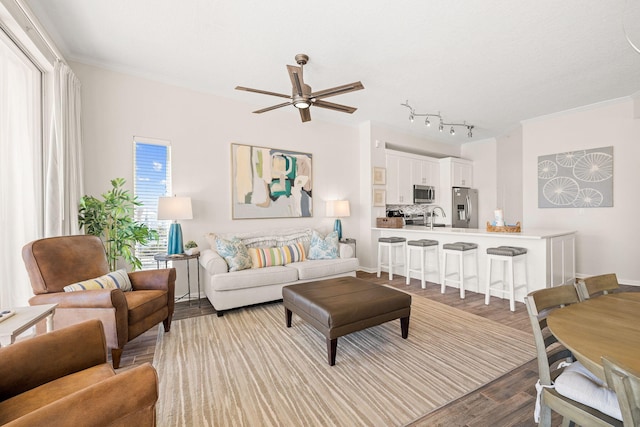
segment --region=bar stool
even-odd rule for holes
[[[439,262],[438,251],[438,241],[426,239],[422,239],[418,240],[411,240],[407,242],[406,269],[406,284],[410,284],[410,272],[420,272],[421,276],[421,286],[424,290],[426,288],[425,279],[425,274],[430,271],[436,272],[439,277],[439,270],[438,266]],[[411,257],[412,251],[419,251],[420,259],[420,269],[411,269]],[[428,271],[425,269],[426,257],[431,251],[435,256],[435,262],[432,264],[436,267]]]
[[[527,274],[526,259],[527,250],[526,248],[506,246],[501,246],[487,249],[487,274],[485,298],[485,304],[489,305],[492,290],[509,296],[510,304],[510,310],[515,312],[515,288],[522,286],[527,287]],[[492,273],[493,260],[503,262],[503,278],[494,282],[491,281]],[[524,283],[520,284],[516,286],[515,281],[514,263],[522,263],[524,270]],[[494,288],[498,284],[503,286],[500,288]],[[509,288],[504,289],[505,283]]]
[[[403,265],[402,263],[394,262],[393,260],[393,256],[396,249],[400,249],[403,254],[405,253],[404,248],[406,244],[406,239],[401,237],[380,237],[378,240],[378,260],[377,277],[380,278],[381,274],[381,267],[388,267],[389,280],[393,280],[393,268]],[[383,249],[388,249],[388,264],[382,264],[382,253]]]
[[[478,283],[478,271],[477,248],[477,244],[465,242],[447,243],[443,245],[443,255],[441,271],[441,293],[445,293],[446,285],[446,281],[459,284],[461,300],[465,298],[464,280],[473,279],[475,278]],[[471,256],[474,260],[475,274],[467,276],[464,273],[464,256]],[[459,257],[458,271],[447,274],[447,255]],[[450,279],[449,276],[456,276],[458,279]]]

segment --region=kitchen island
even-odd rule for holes
[[[409,240],[426,239],[437,240],[441,250],[443,244],[462,241],[478,244],[478,282],[472,279],[465,286],[466,290],[485,294],[487,274],[486,249],[490,247],[507,246],[519,246],[527,249],[527,288],[516,288],[515,301],[523,302],[526,295],[533,290],[564,284],[571,284],[575,282],[575,231],[544,229],[523,229],[521,233],[489,232],[484,229],[474,229],[443,227],[435,227],[431,229],[425,226],[415,225],[408,225],[401,228],[373,228],[375,241],[379,237],[388,237],[392,236],[403,237]],[[440,284],[440,278],[434,273],[428,273],[427,278],[428,282]],[[498,263],[494,263],[493,281],[497,280],[502,273]],[[522,272],[516,269],[516,283],[522,283]],[[471,260],[467,257],[465,263],[465,270],[472,267]],[[419,266],[419,261],[414,255],[412,266]],[[455,268],[452,263],[448,267],[448,272]],[[419,278],[417,273],[412,273],[412,277]],[[443,256],[440,252],[440,263]]]

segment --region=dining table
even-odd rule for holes
[[[588,370],[606,382],[601,357],[606,356],[640,373],[640,292],[621,292],[597,296],[553,311],[547,316],[547,325],[558,341],[571,351],[576,359],[582,363]]]

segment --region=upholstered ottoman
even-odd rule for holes
[[[326,337],[328,356],[328,361],[331,366],[335,365],[335,361],[338,337],[400,318],[402,338],[407,339],[411,306],[411,296],[403,292],[352,277],[343,277],[338,278],[286,286],[282,289],[287,328],[291,326],[293,312],[312,325]]]

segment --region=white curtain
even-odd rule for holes
[[[51,132],[50,139],[47,143],[45,162],[45,237],[53,236],[79,234],[78,217],[78,205],[83,193],[82,133],[81,128],[81,84],[70,68],[60,61],[56,61],[54,72],[54,89]]]
[[[41,96],[41,73],[4,33],[0,29],[0,237],[0,269],[3,278],[0,282],[0,308],[4,308],[27,305],[28,298],[33,295],[21,256],[22,246],[28,242],[42,236],[42,179]]]

